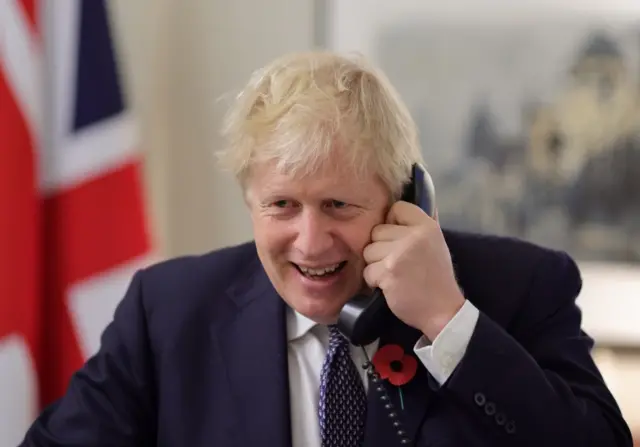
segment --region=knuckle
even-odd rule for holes
[[[366,262],[370,262],[371,254],[371,245],[366,245],[363,251],[363,257],[365,261]]]
[[[397,266],[397,262],[394,256],[389,256],[384,259],[383,264],[385,271],[392,273],[396,270]]]
[[[432,232],[432,228],[429,227],[431,226],[425,225],[421,225],[423,226],[416,227],[413,229],[413,233],[412,235],[415,242],[424,242],[429,240],[431,236]]]
[[[376,286],[376,282],[373,265],[369,265],[364,268],[363,273],[363,277],[366,283],[370,286]]]

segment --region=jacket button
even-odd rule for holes
[[[496,411],[496,407],[494,403],[492,402],[488,402],[485,406],[485,413],[490,416],[494,415]]]
[[[514,422],[512,421],[510,421],[505,427],[505,431],[510,434],[514,434],[516,431],[516,427]]]
[[[486,402],[486,398],[484,394],[479,392],[474,395],[474,399],[475,403],[479,406],[483,406]]]
[[[501,413],[497,413],[495,417],[495,419],[496,423],[500,426],[504,425],[506,422],[506,418],[505,414]]]

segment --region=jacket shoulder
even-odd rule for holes
[[[551,248],[522,239],[514,237],[444,230],[445,238],[451,253],[453,262],[464,267],[472,265],[476,269],[481,269],[485,266],[493,271],[492,267],[498,267],[523,274],[529,273],[542,262],[547,262],[565,264],[575,264],[573,258],[564,251]]]
[[[211,251],[203,254],[182,256],[168,259],[151,265],[140,271],[146,284],[161,284],[165,286],[176,286],[199,289],[198,285],[223,287],[230,284],[238,279],[240,274],[255,266],[258,259],[255,245],[252,241],[236,245],[230,246]]]
[[[518,311],[531,305],[553,309],[577,298],[582,286],[582,278],[577,264],[568,253],[518,238],[503,236],[478,234],[445,230],[445,235],[460,286],[468,299],[499,322],[505,323],[513,317]]]
[[[249,242],[238,245],[223,248],[202,254],[176,257],[162,261],[147,267],[138,272],[134,281],[139,301],[144,313],[151,339],[173,339],[189,328],[206,327],[216,318],[222,315],[233,303],[225,297],[227,289],[254,274],[260,266],[254,243]]]

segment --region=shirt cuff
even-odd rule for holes
[[[444,384],[448,379],[462,359],[475,329],[479,316],[479,310],[467,299],[464,304],[431,344],[425,336],[421,337],[414,346],[414,352],[428,370],[440,385]]]

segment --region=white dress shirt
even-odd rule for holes
[[[318,406],[321,368],[328,348],[329,338],[328,327],[318,324],[294,311],[290,311],[287,316],[288,358],[292,435],[292,447],[321,447],[317,410]],[[444,384],[463,357],[478,320],[479,312],[468,300],[432,343],[425,337],[420,338],[414,347],[414,352],[424,366],[440,384]],[[362,377],[365,389],[369,389],[366,373],[360,366],[367,360],[361,348],[351,346],[351,355]],[[378,342],[376,341],[366,346],[367,356],[371,359],[376,351]]]

